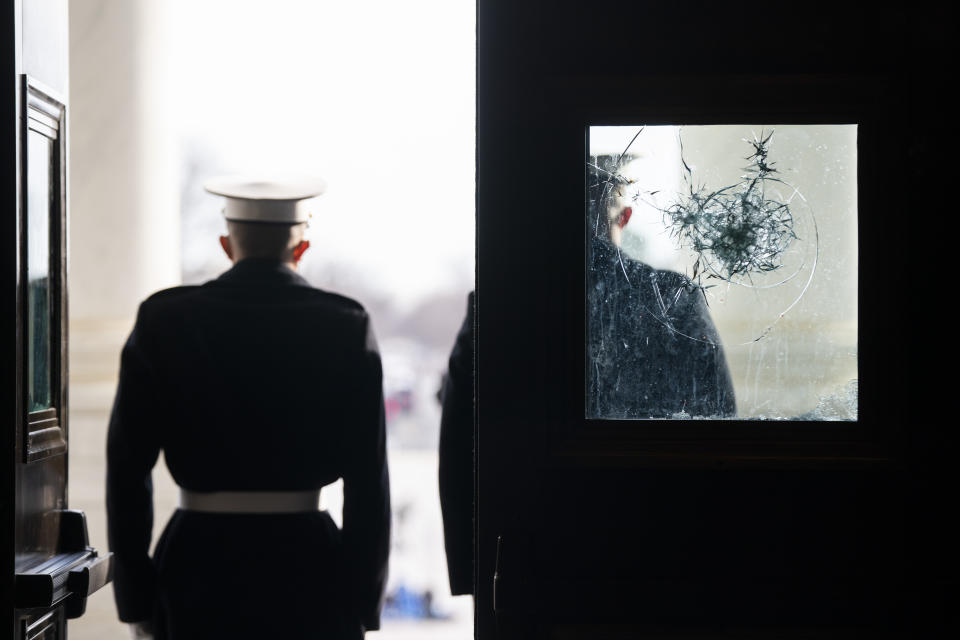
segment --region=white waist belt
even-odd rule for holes
[[[186,510],[216,513],[266,514],[310,512],[318,510],[320,491],[316,490],[281,492],[268,491],[258,492],[197,492],[180,489],[180,508]]]

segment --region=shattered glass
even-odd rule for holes
[[[857,419],[857,125],[765,125],[639,126],[590,128],[586,168],[588,184],[585,225],[587,240],[587,330],[586,417],[603,419],[696,419],[719,418],[852,421]]]

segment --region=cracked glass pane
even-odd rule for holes
[[[686,419],[857,420],[857,125],[757,125],[639,126],[589,127],[586,211],[587,326],[586,417],[604,419]]]

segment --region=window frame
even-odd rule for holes
[[[19,444],[21,462],[32,463],[65,453],[67,449],[67,418],[63,408],[67,406],[67,332],[67,266],[66,111],[64,102],[55,91],[24,73],[21,82],[20,127],[20,171],[21,207],[17,214],[20,242],[17,307],[18,342],[21,346],[17,357],[19,418],[22,422],[22,440]],[[30,382],[27,364],[31,346],[26,338],[29,334],[28,293],[28,227],[29,134],[31,130],[51,140],[51,183],[49,240],[50,258],[50,334],[51,408],[30,412],[28,395]]]
[[[879,309],[878,286],[868,284],[862,276],[884,265],[860,214],[858,218],[858,332],[859,408],[857,422],[787,421],[745,419],[705,420],[643,420],[591,419],[586,417],[587,313],[587,236],[583,237],[580,349],[578,362],[571,358],[565,386],[570,397],[562,417],[555,415],[546,434],[548,454],[588,466],[670,468],[887,468],[901,465],[899,454],[905,434],[902,424],[883,414],[882,398],[888,382],[882,380],[880,326],[874,313]],[[879,213],[883,219],[892,220],[893,205],[881,196],[882,177],[879,153],[889,126],[893,89],[875,78],[852,76],[805,76],[801,78],[741,75],[644,77],[618,93],[618,99],[596,109],[583,103],[568,105],[575,125],[583,132],[581,168],[589,156],[589,126],[659,125],[852,124],[858,125],[857,211]],[[760,104],[745,102],[743,96],[753,83],[782,98]],[[559,92],[585,94],[584,89],[570,91],[580,78],[556,78]],[[712,97],[708,102],[697,98],[698,88]],[[586,171],[582,171],[584,200],[588,189]]]

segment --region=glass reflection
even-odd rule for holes
[[[669,126],[591,127],[588,172],[587,233],[588,237],[587,290],[588,321],[587,418],[721,418],[857,420],[857,271],[856,125],[731,126]]]
[[[50,246],[51,238],[50,220],[53,182],[51,174],[53,143],[49,138],[31,130],[28,134],[27,167],[27,289],[28,403],[30,413],[52,407],[51,290]]]

